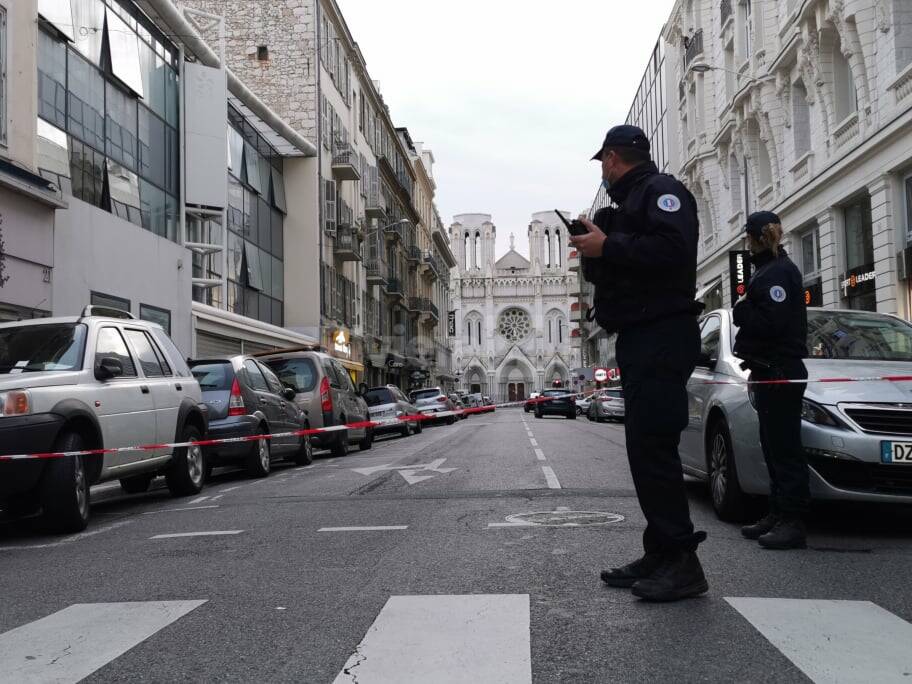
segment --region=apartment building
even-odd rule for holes
[[[700,204],[701,236],[698,294],[708,308],[731,305],[730,254],[741,247],[745,217],[757,208],[777,211],[787,232],[787,247],[804,275],[807,301],[812,305],[882,311],[910,317],[909,242],[912,231],[912,6],[907,0],[681,0],[676,3],[662,36],[672,45],[666,57],[679,92],[669,108],[681,123],[675,144],[680,158],[679,174]]]
[[[315,148],[280,119],[228,71],[171,0],[18,0],[5,10],[16,14],[14,52],[0,49],[3,59],[14,59],[18,68],[10,71],[15,82],[15,136],[10,139],[18,181],[46,210],[29,209],[22,198],[0,204],[0,212],[16,218],[3,261],[8,280],[0,298],[16,316],[78,315],[88,303],[118,308],[163,325],[186,356],[237,353],[315,341],[283,328],[285,211],[282,171],[285,159],[312,157]]]
[[[334,0],[278,0],[274,2],[230,3],[215,0],[190,0],[187,5],[225,17],[227,62],[263,99],[301,134],[318,142],[313,168],[300,167],[286,182],[289,196],[317,198],[312,208],[303,207],[302,228],[284,248],[295,256],[296,268],[285,271],[285,288],[296,296],[286,300],[285,326],[319,339],[324,347],[342,361],[356,381],[371,385],[394,383],[405,389],[429,379],[428,331],[439,322],[439,302],[427,296],[433,273],[426,263],[421,233],[422,218],[415,195],[422,171],[412,161],[417,152],[406,129],[396,129],[377,84],[369,77],[364,58]],[[437,319],[429,303],[438,308]]]

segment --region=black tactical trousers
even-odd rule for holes
[[[760,440],[770,479],[770,512],[787,515],[799,515],[807,511],[810,502],[808,464],[801,442],[801,417],[802,401],[806,386],[802,383],[782,385],[755,385],[753,389],[759,421]],[[788,379],[807,379],[807,371],[802,361],[795,360],[783,364],[776,370],[754,370],[750,375],[751,380]]]
[[[676,550],[694,550],[705,537],[703,532],[695,533],[689,510],[678,447],[681,433],[688,423],[688,403],[686,384],[695,366],[700,347],[698,323],[693,315],[677,315],[646,324],[622,330],[618,335],[616,351],[624,393],[626,444],[631,471],[640,505],[647,521],[643,539],[645,552],[662,552]]]

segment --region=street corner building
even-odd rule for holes
[[[452,333],[455,370],[465,391],[484,394],[496,401],[517,401],[558,382],[565,388],[571,384],[571,370],[580,365],[580,329],[579,278],[571,269],[566,230],[554,211],[535,213],[528,227],[529,259],[516,251],[512,234],[508,252],[498,259],[495,254],[496,228],[489,214],[464,214],[455,216],[450,229],[450,238],[458,264],[452,275],[452,302],[455,312]]]
[[[782,218],[786,247],[803,273],[806,301],[813,306],[860,309],[909,316],[912,312],[909,277],[912,218],[912,4],[906,0],[677,0],[660,39],[664,54],[662,77],[670,84],[657,112],[674,121],[665,144],[674,163],[669,170],[685,182],[698,200],[701,228],[697,294],[709,310],[733,304],[732,252],[740,248],[746,216],[755,210],[773,210]]]

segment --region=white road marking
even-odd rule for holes
[[[542,461],[546,460],[544,453],[541,448],[537,448],[534,450],[538,460]]]
[[[557,477],[553,470],[550,466],[541,466],[542,470],[544,474],[549,488],[554,489],[560,489],[561,486]]]
[[[531,665],[529,595],[436,595],[432,596],[391,596],[357,648],[335,680],[334,684],[357,682],[396,682],[400,684],[435,682],[459,683],[496,682],[500,684],[530,684],[532,680]]]
[[[361,531],[378,531],[401,530],[409,529],[407,525],[399,525],[397,526],[361,526],[339,527],[326,527],[318,529],[318,532],[338,532]]]
[[[39,544],[16,546],[6,546],[0,547],[0,551],[13,551],[23,549],[41,549],[57,547],[72,543],[91,537],[111,531],[132,523],[132,520],[125,520],[103,527],[69,536],[54,542]]]
[[[224,494],[219,494],[217,495],[212,497],[210,501],[210,502],[214,502],[222,498],[223,498]]]
[[[814,682],[908,682],[912,666],[912,625],[877,605],[867,601],[820,600],[767,598],[725,598],[728,602],[762,634]]]
[[[530,438],[530,442],[533,447],[537,447],[538,445],[537,441],[533,438]]]
[[[208,531],[179,533],[173,533],[157,535],[149,538],[153,540],[158,539],[178,538],[185,537],[217,536],[236,535],[242,533],[244,530],[229,530],[225,531]]]
[[[531,527],[536,526],[532,523],[522,522],[499,522],[497,523],[489,523],[487,528],[495,528],[518,527]]]
[[[174,512],[180,512],[197,510],[210,509],[215,509],[220,507],[217,505],[207,505],[203,506],[199,506],[180,508],[175,508],[152,511],[145,512],[144,515],[151,515],[163,513]]]
[[[351,471],[364,475],[369,476],[382,471],[398,471],[405,481],[410,485],[433,478],[437,474],[446,474],[455,471],[457,468],[443,468],[442,465],[447,459],[441,458],[426,464],[395,466],[390,464],[360,468],[352,468]],[[431,473],[419,476],[418,473]]]
[[[220,493],[227,493],[233,491],[242,487],[244,485],[237,485],[239,486],[235,486],[226,488],[219,490]]]
[[[195,504],[200,503],[208,499],[210,497],[207,495],[205,496],[201,496],[188,502],[188,503],[192,505]]]
[[[0,651],[3,655],[3,667],[0,673],[0,683],[36,682],[74,683],[83,679],[206,602],[202,600],[122,603],[75,604],[53,614],[0,635]]]

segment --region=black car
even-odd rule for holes
[[[307,417],[295,404],[293,390],[285,388],[270,369],[252,357],[243,355],[225,359],[211,359],[191,361],[189,365],[201,388],[203,401],[209,408],[209,439],[246,437],[299,431],[310,427]],[[270,473],[272,460],[279,458],[290,458],[300,465],[312,463],[313,453],[310,437],[294,435],[287,437],[207,446],[207,467],[232,463],[242,463],[253,477],[265,477]]]
[[[542,392],[540,400],[535,403],[535,418],[541,418],[547,415],[560,415],[570,419],[576,419],[576,408],[574,395],[564,390],[553,389]]]

